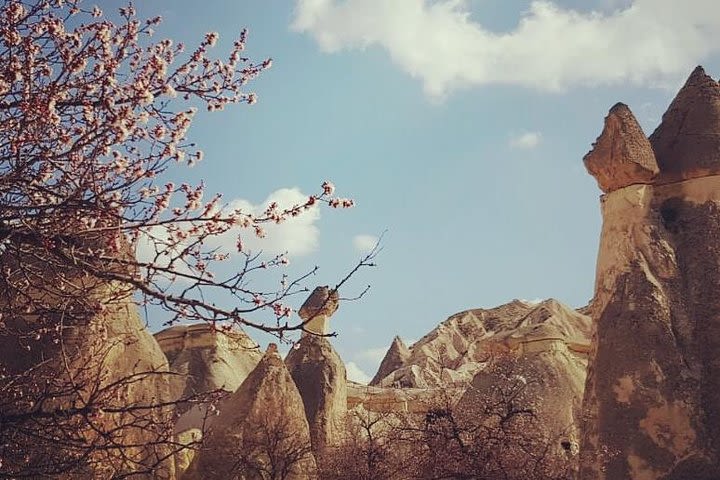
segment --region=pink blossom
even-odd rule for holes
[[[326,181],[322,184],[323,193],[326,195],[331,195],[333,194],[335,190],[335,186],[332,182]]]
[[[206,43],[211,47],[215,45],[220,35],[216,32],[210,32],[205,35],[205,37]]]

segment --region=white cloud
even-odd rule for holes
[[[379,365],[385,355],[387,351],[387,347],[380,347],[378,348],[373,348],[367,349],[359,353],[359,357],[368,361],[374,362]]]
[[[537,132],[525,132],[510,139],[509,144],[512,148],[525,149],[532,149],[538,146],[542,138],[541,133]]]
[[[136,246],[136,258],[138,262],[149,264],[163,268],[170,268],[175,272],[181,274],[193,275],[193,270],[184,262],[179,259],[182,249],[182,245],[176,245],[172,248],[168,247],[170,235],[167,229],[161,226],[154,226],[143,231],[140,236]],[[171,276],[158,272],[154,274],[169,280]],[[140,274],[147,275],[145,271]]]
[[[376,246],[378,241],[378,237],[372,235],[362,234],[360,235],[356,235],[353,239],[353,245],[356,250],[362,253],[368,253]]]
[[[280,254],[286,252],[292,256],[299,256],[311,253],[319,247],[319,230],[317,223],[320,218],[320,210],[315,206],[298,216],[279,224],[263,224],[266,234],[264,238],[258,238],[252,229],[245,229],[237,228],[213,240],[213,244],[221,246],[228,252],[235,251],[238,233],[242,235],[244,249],[256,252],[260,250],[269,255]],[[240,209],[245,212],[260,216],[270,203],[277,202],[280,209],[288,208],[305,202],[309,197],[297,188],[283,188],[272,193],[261,203],[255,204],[243,199],[237,199],[229,203],[229,209]]]
[[[526,299],[519,299],[521,302],[532,305],[538,305],[546,300],[538,297],[530,300]]]
[[[368,374],[363,371],[355,362],[348,362],[345,366],[348,380],[363,384],[368,384],[372,378]]]
[[[454,88],[492,84],[505,84],[554,91],[580,85],[623,84],[670,86],[689,73],[692,67],[720,49],[716,38],[720,23],[720,3],[716,0],[635,0],[631,2],[609,1],[605,11],[582,12],[561,7],[548,0],[536,0],[521,14],[517,25],[512,31],[497,33],[470,19],[469,2],[464,0],[298,0],[292,29],[313,35],[322,50],[329,52],[378,46],[386,50],[394,62],[411,76],[421,79],[428,95],[441,97]]]
[[[321,217],[318,207],[313,207],[296,217],[293,217],[280,224],[269,223],[262,225],[266,233],[264,238],[257,237],[252,228],[234,228],[219,236],[209,238],[206,243],[209,248],[218,248],[227,253],[237,252],[237,238],[241,235],[245,251],[256,253],[262,250],[266,254],[272,256],[287,252],[291,256],[299,256],[309,254],[316,250],[319,244],[319,230],[317,223]],[[141,236],[137,244],[136,253],[138,261],[168,268],[173,260],[172,268],[180,274],[197,274],[190,267],[176,258],[184,245],[177,245],[169,256],[165,251],[169,236],[167,229],[163,227],[151,227]],[[255,205],[245,199],[237,199],[229,202],[228,209],[239,209],[259,217],[271,202],[277,202],[280,209],[288,208],[305,202],[308,197],[297,188],[284,188],[271,193],[265,201]]]

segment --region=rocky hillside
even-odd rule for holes
[[[582,359],[587,353],[590,340],[590,320],[588,316],[572,309],[553,299],[536,304],[517,300],[495,308],[466,310],[450,317],[409,348],[399,339],[394,339],[370,385],[385,387],[422,388],[468,384],[478,372],[493,362],[495,358],[509,352],[519,353],[559,348],[565,349]]]

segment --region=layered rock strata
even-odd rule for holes
[[[669,108],[657,130],[650,137],[651,157],[642,131],[636,128],[616,129],[613,124],[636,125],[627,107],[613,108],[606,120],[606,126],[593,151],[585,157],[588,170],[596,177],[604,193],[601,203],[603,219],[592,311],[594,329],[584,401],[584,418],[580,478],[584,480],[630,479],[635,480],[720,479],[720,347],[720,239],[720,86],[699,68],[694,71]],[[640,145],[637,151],[623,145]]]

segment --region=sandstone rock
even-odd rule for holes
[[[227,331],[215,329],[210,324],[202,324],[174,326],[155,334],[155,338],[168,359],[171,371],[180,375],[173,376],[174,398],[179,399],[218,390],[234,392],[256,366],[263,356],[257,344],[241,330],[235,329]],[[181,404],[179,410],[180,415],[175,428],[177,433],[192,429],[200,429],[204,426],[209,426],[208,420],[214,418],[206,416],[206,407],[202,405],[191,407]]]
[[[322,452],[327,446],[337,444],[342,440],[345,427],[345,417],[347,409],[347,386],[345,366],[327,338],[306,334],[288,354],[285,362],[303,400],[305,412],[309,425],[313,448],[316,453]]]
[[[665,183],[684,179],[696,178],[720,173],[720,84],[704,73],[703,67],[696,67],[663,116],[661,123],[650,138],[661,173],[659,183]]]
[[[540,350],[505,354],[490,366],[476,375],[470,386],[454,407],[460,422],[469,427],[483,425],[487,428],[498,429],[493,435],[503,430],[492,422],[508,414],[508,408],[532,413],[517,415],[523,422],[521,429],[526,430],[522,444],[535,453],[542,453],[542,462],[546,465],[551,465],[553,470],[563,472],[577,472],[580,439],[579,424],[587,364],[585,359],[562,348],[551,348]],[[511,437],[507,440],[512,443]]]
[[[651,145],[631,111],[625,104],[618,103],[610,111],[605,120],[604,129],[594,145],[592,151],[585,156],[584,161],[586,167],[597,180],[600,188],[604,192],[614,191],[632,184],[649,183],[657,174],[659,170]]]
[[[719,125],[715,123],[716,85],[697,69],[673,102],[652,140],[662,173],[653,185],[635,185],[604,195],[602,203],[603,220],[592,309],[594,329],[584,401],[580,479],[585,480],[629,479],[634,480],[720,479],[720,338],[720,303],[716,295],[720,287],[720,242],[716,233],[720,230],[720,176],[698,176],[713,169]]]
[[[465,391],[464,387],[409,388],[396,388],[369,386],[348,382],[348,411],[360,409],[370,412],[379,413],[424,413],[432,406],[437,404],[449,396],[454,403]]]
[[[400,337],[396,336],[393,340],[381,363],[379,368],[372,380],[371,379],[370,385],[377,385],[381,380],[394,371],[402,367],[410,356],[410,351]]]
[[[168,359],[172,370],[187,377],[185,381],[186,393],[202,392],[218,389],[234,392],[257,365],[263,355],[257,343],[250,339],[244,331],[235,328],[231,330],[219,330],[208,324],[201,324],[173,326],[155,334],[155,338]]]
[[[201,448],[182,478],[202,480],[225,480],[238,477],[248,480],[260,480],[265,478],[283,478],[291,480],[317,479],[317,467],[312,453],[309,428],[300,394],[275,346],[271,344],[263,358],[242,384],[239,389],[222,403],[219,416],[213,423]],[[288,475],[280,477],[278,471],[281,467],[287,469]]]
[[[108,282],[74,269],[49,255],[41,262],[37,261],[33,251],[26,252],[7,244],[0,258],[3,274],[0,278],[0,375],[6,382],[0,390],[0,402],[4,415],[22,414],[28,411],[21,397],[31,402],[31,421],[15,431],[11,421],[0,427],[0,454],[3,472],[13,477],[16,466],[12,448],[19,448],[27,467],[22,476],[28,476],[28,472],[59,471],[53,478],[108,478],[114,475],[166,479],[175,478],[172,450],[166,426],[173,411],[159,405],[172,400],[167,361],[156,341],[145,328],[132,297],[132,288],[117,282]],[[94,239],[76,239],[77,248],[82,249]],[[75,408],[88,405],[86,415],[71,414]],[[21,290],[17,290],[18,278],[26,282]]]
[[[469,384],[477,373],[490,364],[496,356],[511,351],[540,350],[548,348],[563,348],[582,356],[586,354],[589,342],[590,323],[589,318],[552,299],[536,304],[518,300],[492,309],[477,309],[461,312],[452,316],[409,348],[410,354],[400,367],[379,379],[375,378],[371,384],[386,387],[424,388],[439,386],[457,386]]]
[[[332,290],[327,286],[318,286],[314,290],[298,311],[299,315],[305,323],[303,335],[307,333],[318,335],[324,335],[329,333],[328,324],[329,319],[335,312],[338,308],[339,302],[338,291]]]

